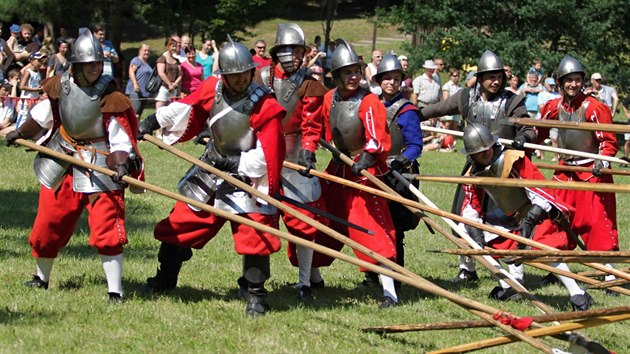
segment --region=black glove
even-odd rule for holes
[[[465,225],[465,228],[467,232],[471,239],[477,243],[477,244],[483,248],[485,245],[485,237],[482,230],[475,227],[469,225]]]
[[[604,175],[605,174],[600,172],[601,169],[606,169],[610,168],[610,164],[608,161],[596,160],[595,160],[592,171],[593,175],[600,177]]]
[[[209,130],[205,130],[198,135],[197,136],[194,141],[194,144],[199,145],[206,145],[208,141],[212,138],[212,134]]]
[[[128,176],[131,164],[128,153],[123,151],[114,151],[107,156],[106,161],[107,166],[112,170],[116,171],[117,174],[111,177],[113,181],[124,187],[127,187],[127,183],[122,180],[124,176]]]
[[[140,122],[138,132],[138,140],[143,140],[143,136],[146,134],[152,135],[153,131],[157,130],[157,129],[161,128],[157,120],[155,112],[144,119],[144,120]]]
[[[298,161],[298,163],[302,166],[306,167],[307,168],[299,171],[298,172],[302,175],[308,177],[313,177],[309,173],[310,170],[316,168],[315,163],[316,165],[316,157],[315,153],[310,151],[311,150],[303,149],[300,152],[300,157]]]
[[[6,142],[6,146],[10,146],[12,145],[17,147],[18,145],[14,142],[18,139],[24,138],[22,134],[16,129],[16,130],[10,132],[5,136]]]
[[[512,147],[519,150],[525,150],[524,145],[527,141],[526,142],[526,137],[524,133],[522,132],[518,132],[512,142]]]
[[[522,220],[520,225],[518,229],[520,232],[520,236],[530,239],[532,238],[533,230],[536,225],[543,219],[543,215],[547,214],[543,211],[545,210],[538,206],[539,205],[534,205],[529,211],[526,217]]]
[[[372,166],[377,162],[377,158],[373,155],[369,153],[364,151],[365,152],[362,152],[357,162],[355,162],[352,166],[352,172],[358,176],[362,176],[361,171],[368,168]]]
[[[238,168],[240,160],[240,155],[233,156],[221,157],[215,156],[207,158],[213,166],[218,169],[226,172],[235,174],[238,172]]]
[[[412,164],[412,163],[405,155],[401,154],[400,153],[390,164],[390,169],[397,172],[401,173],[409,171]]]

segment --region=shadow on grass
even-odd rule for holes
[[[3,307],[5,308],[0,309],[0,325],[5,325],[3,324],[12,325],[18,324],[23,325],[30,325],[41,324],[43,318],[49,323],[58,321],[62,319],[62,315],[58,312],[26,311],[16,311],[12,310],[7,307]]]

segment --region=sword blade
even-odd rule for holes
[[[334,215],[311,206],[305,203],[292,199],[280,194],[275,194],[274,198],[314,213],[318,215],[322,216],[334,222],[336,222],[345,226],[350,227],[370,235],[374,237],[375,233],[368,229],[362,227],[353,223],[349,222]]]

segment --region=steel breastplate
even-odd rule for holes
[[[590,131],[569,129],[558,129],[558,146],[562,148],[585,152],[592,153],[598,153],[599,149],[599,144],[595,137],[594,133]],[[589,103],[586,99],[577,111],[572,113],[566,111],[560,102],[558,105],[558,120],[577,123],[578,122],[586,122],[586,110],[589,104]],[[567,155],[563,155],[562,158],[570,158],[573,156]]]
[[[275,93],[277,101],[286,109],[286,114],[282,123],[285,130],[287,125],[296,107],[299,100],[298,91],[299,88],[303,82],[305,77],[305,68],[299,70],[285,80],[274,76],[273,89]]]
[[[217,151],[224,156],[236,155],[254,148],[256,143],[256,138],[250,124],[250,116],[255,105],[269,90],[259,84],[251,83],[248,89],[248,95],[238,101],[230,102],[229,98],[221,93],[222,84],[217,87],[217,94],[211,112],[211,116],[214,116],[226,109],[230,111],[217,120],[213,122],[210,128],[212,133],[213,143]]]
[[[508,215],[513,216],[519,220],[525,215],[531,204],[525,192],[524,188],[517,188],[501,186],[484,186],[483,188],[493,201]],[[511,166],[505,166],[505,153],[502,153],[493,163],[493,164],[482,170],[473,173],[474,176],[483,177],[500,177],[504,168],[511,169]]]
[[[387,108],[387,122],[390,134],[391,140],[391,148],[388,156],[396,156],[400,154],[405,150],[406,146],[405,140],[402,134],[400,127],[397,123],[398,115],[403,106],[409,101],[405,99],[400,99],[388,107]]]
[[[337,148],[343,152],[348,154],[362,150],[366,143],[363,124],[359,117],[359,110],[362,100],[366,93],[364,89],[360,88],[354,96],[346,100],[341,100],[336,90],[333,95],[330,116],[330,121],[333,140]]]
[[[69,75],[64,74],[61,79],[61,93],[59,99],[59,109],[61,122],[66,132],[73,138],[77,140],[83,140],[99,138],[105,136],[105,131],[101,109],[101,98],[107,86],[112,79],[110,76],[101,76],[94,86],[86,87],[79,87],[71,80]]]
[[[504,96],[499,97],[491,101],[482,101],[474,95],[471,95],[468,113],[466,117],[466,121],[472,123],[480,123],[489,129],[491,133],[505,139],[513,139],[515,136],[517,131],[516,126],[507,119],[505,110],[506,101],[506,97]]]

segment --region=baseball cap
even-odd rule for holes
[[[555,80],[555,79],[551,77],[547,77],[549,78],[546,78],[544,82],[549,85],[556,85]]]
[[[599,73],[594,73],[591,75],[591,79],[594,80],[600,80],[602,79],[602,75]]]
[[[16,24],[12,24],[10,28],[10,32],[15,33],[19,33],[20,31],[20,26]]]
[[[45,57],[47,56],[43,53],[39,51],[35,52],[32,52],[29,56],[29,61],[35,59],[40,59]]]

